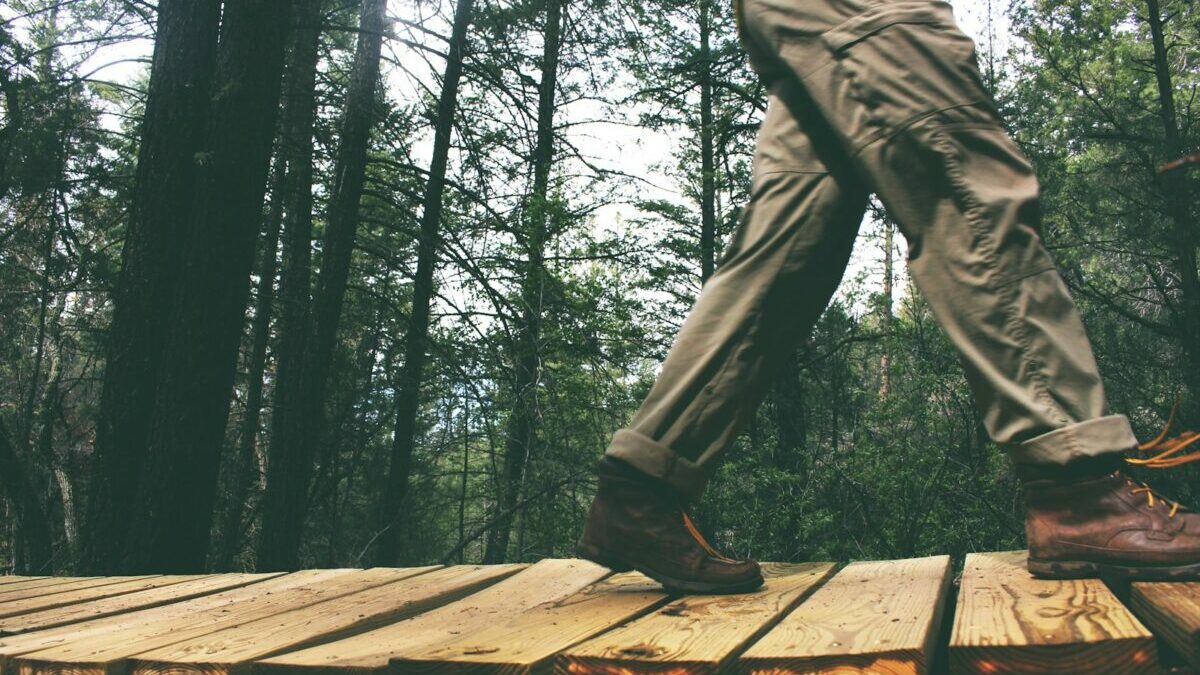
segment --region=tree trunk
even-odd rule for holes
[[[700,51],[699,55],[700,105],[701,183],[701,279],[702,285],[712,274],[715,267],[715,204],[716,198],[715,181],[712,56],[710,43],[711,29],[711,0],[699,0],[699,11]]]
[[[1186,362],[1182,370],[1185,381],[1192,394],[1192,405],[1188,406],[1189,418],[1200,418],[1200,337],[1200,281],[1197,272],[1197,245],[1196,224],[1192,214],[1191,183],[1183,170],[1173,170],[1162,175],[1160,183],[1172,223],[1176,255],[1176,272],[1180,278],[1182,297],[1175,320]],[[1183,156],[1185,149],[1176,114],[1171,73],[1164,34],[1164,29],[1158,0],[1146,0],[1147,14],[1154,51],[1154,67],[1159,97],[1159,112],[1164,131],[1165,148],[1168,160]]]
[[[264,511],[263,533],[258,552],[259,571],[291,569],[297,565],[315,449],[321,435],[325,393],[347,282],[358,222],[358,212],[365,181],[366,159],[370,131],[374,123],[373,109],[378,78],[386,9],[386,0],[363,0],[360,12],[360,31],[339,135],[340,143],[335,166],[335,182],[329,207],[323,257],[313,308],[313,333],[307,346],[302,370],[305,386],[297,400],[291,402],[289,414],[296,414],[295,428],[302,433],[285,447],[272,444]]]
[[[263,252],[263,272],[255,321],[255,342],[250,371],[251,377],[247,399],[247,412],[241,437],[241,462],[222,531],[226,533],[217,561],[218,569],[228,569],[241,547],[245,523],[242,515],[253,485],[261,476],[258,434],[263,396],[263,375],[266,349],[270,341],[270,319],[276,295],[272,289],[277,265],[276,249],[282,229],[284,237],[282,272],[278,294],[282,308],[275,354],[276,364],[270,444],[285,443],[280,435],[292,431],[279,423],[288,421],[287,408],[288,393],[294,393],[308,330],[311,287],[311,246],[313,223],[313,131],[316,114],[316,77],[322,21],[323,0],[304,0],[296,4],[284,84],[283,102],[266,247]]]
[[[15,530],[14,543],[20,544],[25,555],[18,557],[16,571],[20,574],[48,575],[53,573],[53,536],[49,519],[30,482],[26,468],[16,452],[4,423],[0,419],[0,485],[6,493],[15,513]]]
[[[121,572],[125,555],[133,546],[128,525],[139,511],[138,496],[167,328],[170,303],[178,286],[184,214],[191,212],[191,197],[199,167],[195,160],[205,128],[211,79],[215,67],[219,0],[161,0],[158,6],[157,29],[148,94],[146,100],[130,214],[124,242],[121,273],[113,292],[114,309],[109,331],[87,511],[84,568],[96,574]]]
[[[267,216],[267,230],[263,240],[256,305],[252,330],[253,339],[248,367],[248,378],[245,409],[241,423],[238,452],[232,466],[231,489],[222,517],[220,530],[221,539],[213,564],[214,570],[228,570],[241,548],[245,505],[258,474],[255,459],[257,450],[263,400],[263,381],[275,294],[274,288],[278,257],[278,246],[281,228],[285,165],[281,151],[274,162],[270,210]]]
[[[891,357],[891,340],[890,336],[893,317],[893,311],[894,293],[893,289],[894,273],[894,225],[886,216],[882,222],[885,230],[884,252],[883,303],[881,318],[881,326],[883,337],[881,344],[879,398],[886,398],[890,395],[891,383],[890,371]]]
[[[438,105],[433,150],[429,178],[425,186],[420,227],[417,270],[414,282],[412,304],[406,334],[405,359],[401,370],[396,403],[396,416],[387,487],[384,494],[379,526],[383,531],[378,544],[376,565],[395,564],[400,548],[398,520],[401,516],[411,468],[411,459],[417,436],[417,420],[427,347],[430,313],[446,172],[468,29],[475,0],[457,0],[441,94]]]
[[[505,457],[496,512],[502,514],[489,534],[484,557],[485,563],[496,563],[506,559],[512,521],[518,514],[518,500],[536,433],[537,389],[540,377],[540,348],[543,294],[545,282],[544,253],[548,219],[549,177],[553,162],[554,118],[562,19],[566,0],[548,0],[546,14],[539,90],[536,140],[534,152],[534,183],[525,210],[527,225],[525,246],[527,255],[526,272],[522,281],[521,296],[522,316],[514,347],[514,407],[508,422]]]
[[[225,5],[205,141],[194,155],[200,167],[188,219],[180,243],[186,253],[180,259],[183,281],[174,295],[147,452],[143,460],[138,510],[128,523],[135,545],[128,550],[127,572],[190,573],[205,570],[219,470],[243,328],[256,243],[263,224],[262,208],[280,98],[281,79],[290,3],[285,0],[247,0]]]

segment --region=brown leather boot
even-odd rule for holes
[[[706,541],[696,528],[685,508],[686,501],[667,486],[613,458],[605,457],[600,464],[598,492],[588,512],[582,536],[577,547],[578,555],[616,571],[635,569],[658,581],[669,591],[686,593],[715,594],[749,592],[762,585],[763,579],[758,563],[749,560],[739,561],[723,556]]]
[[[1141,580],[1200,580],[1200,515],[1165,498],[1145,484],[1134,480],[1123,470],[1127,462],[1155,466],[1173,466],[1182,458],[1164,458],[1155,463],[1116,454],[1076,461],[1064,467],[1026,466],[1017,469],[1024,485],[1027,535],[1029,551],[1028,568],[1036,576],[1047,578],[1076,578],[1100,575]],[[1161,448],[1144,443],[1143,447]]]

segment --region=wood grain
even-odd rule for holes
[[[1153,632],[1173,648],[1194,668],[1200,671],[1200,583],[1137,582],[1132,585],[1130,600],[1131,607]]]
[[[221,675],[242,671],[253,660],[331,640],[409,617],[458,599],[515,573],[522,568],[517,565],[463,565],[438,570],[349,594],[302,608],[273,615],[199,637],[140,653],[130,659],[129,672],[135,675]]]
[[[47,586],[70,583],[78,581],[86,581],[98,578],[96,577],[62,577],[47,576],[43,577],[24,577],[0,587],[0,601],[3,600],[4,595],[12,591]]]
[[[197,579],[196,575],[178,575],[176,576],[157,576],[137,578],[114,583],[69,589],[56,593],[7,601],[0,603],[0,618],[13,617],[33,612],[78,604],[158,588],[167,587],[180,583]]]
[[[432,645],[443,644],[462,636],[475,634],[541,604],[557,602],[608,576],[608,570],[587,561],[568,559],[545,559],[503,581],[461,600],[409,619],[345,639],[255,662],[254,670],[261,675],[282,675],[307,671],[354,673],[358,675],[387,672],[391,659],[422,653]]]
[[[891,675],[926,673],[932,659],[951,577],[951,562],[948,555],[914,559],[852,563],[844,568],[742,654],[737,670],[746,673],[873,673]]]
[[[14,602],[43,596],[106,586],[151,578],[154,574],[140,576],[104,577],[70,578],[50,578],[47,583],[39,583],[35,582],[31,585],[15,584],[11,587],[0,587],[0,610]]]
[[[0,586],[15,583],[38,580],[48,578],[44,576],[31,576],[9,575],[0,575]]]
[[[8,658],[4,672],[28,675],[70,672],[77,675],[125,672],[127,659],[133,655],[309,605],[393,581],[405,571],[381,568],[369,570],[318,570],[296,573],[282,578],[302,576],[302,583],[266,589],[257,584],[246,589],[237,602],[207,608],[193,604],[216,596],[209,596],[193,601],[117,616],[116,628],[97,631],[89,630],[87,635],[72,635],[55,645]],[[40,636],[44,631],[36,631],[28,637]],[[86,630],[94,621],[80,625]],[[57,631],[74,628],[66,625]],[[0,654],[5,651],[0,642]]]
[[[740,651],[768,630],[791,609],[795,607],[812,588],[832,574],[835,565],[831,563],[784,564],[763,563],[765,586],[754,593],[723,596],[687,596],[673,601],[654,612],[565,651],[557,658],[556,670],[561,673],[622,674],[672,672],[713,673],[726,671]]]
[[[230,608],[236,606],[244,608],[252,605],[243,603],[256,603],[296,588],[308,586],[353,572],[347,569],[332,570],[308,570],[277,577],[246,587],[234,589],[182,602],[110,616],[80,623],[45,629],[19,635],[0,637],[0,675],[4,675],[9,661],[15,656],[64,645],[73,642],[99,638],[103,636],[127,634],[140,628],[147,631],[160,624],[171,624],[182,618],[191,616],[210,617],[230,614]]]
[[[641,615],[668,601],[670,597],[662,591],[661,585],[639,573],[629,572],[608,577],[562,599],[541,603],[493,624],[420,648],[414,648],[391,660],[390,673],[492,673],[517,674],[549,671],[559,652],[602,631]]]
[[[11,635],[94,619],[186,600],[263,581],[280,575],[281,573],[263,574],[229,574],[207,575],[188,581],[98,600],[27,613],[16,616],[0,619],[0,635]]]
[[[967,555],[949,649],[951,667],[954,672],[987,674],[1044,672],[1066,675],[1157,673],[1157,651],[1152,635],[1098,579],[1064,580],[1040,580],[1031,576],[1025,566],[1026,551],[998,553],[980,553]]]

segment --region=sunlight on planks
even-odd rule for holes
[[[870,673],[892,675],[926,673],[932,660],[951,573],[948,555],[916,559],[852,563],[844,568],[742,655],[739,671],[749,673]]]
[[[363,675],[368,672],[383,673],[387,671],[391,660],[422,654],[431,648],[462,636],[474,635],[539,605],[561,601],[609,575],[609,571],[590,562],[572,559],[546,559],[499,583],[461,600],[410,619],[339,641],[259,661],[255,666],[256,675],[279,675],[317,670],[327,673],[343,672]]]
[[[1157,652],[1153,636],[1120,602],[1100,579],[1052,581],[1033,578],[1025,567],[1026,551],[998,553],[980,553],[967,555],[949,649],[952,672],[969,673],[1044,673],[1091,675],[1097,673],[1117,675],[1158,673]]]
[[[0,635],[9,635],[85,621],[186,600],[246,585],[277,576],[283,573],[262,574],[227,574],[207,575],[187,581],[92,601],[24,613],[0,620]]]
[[[298,572],[223,594],[117,616],[76,626],[70,625],[0,640],[0,675],[73,672],[77,674],[122,672],[127,658],[138,653],[354,592],[395,580],[398,571],[387,569],[363,570],[334,569]]]
[[[414,571],[406,578],[304,607],[266,617],[199,637],[140,653],[131,657],[128,671],[134,675],[228,674],[248,669],[250,661],[352,634],[409,617],[458,599],[516,573],[521,568],[514,565],[464,565],[430,571],[426,568]]]
[[[754,593],[721,596],[695,596],[679,598],[651,614],[568,650],[558,658],[558,670],[565,673],[624,674],[661,672],[666,667],[681,668],[690,673],[715,673],[724,670],[748,644],[768,630],[809,591],[833,572],[833,563],[780,564],[764,563],[765,586]]]
[[[636,571],[614,575],[594,583],[563,599],[541,603],[503,620],[406,653],[391,659],[389,670],[393,673],[502,673],[513,675],[548,671],[559,652],[610,627],[650,611],[670,599],[658,584]]]

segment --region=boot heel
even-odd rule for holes
[[[1088,578],[1097,576],[1100,570],[1097,564],[1084,561],[1044,561],[1033,558],[1029,558],[1027,562],[1027,569],[1036,577],[1046,579],[1073,579]]]
[[[591,561],[608,568],[614,572],[624,572],[633,570],[632,566],[620,560],[605,554],[596,547],[589,544],[579,543],[576,549],[576,553],[578,557]]]

